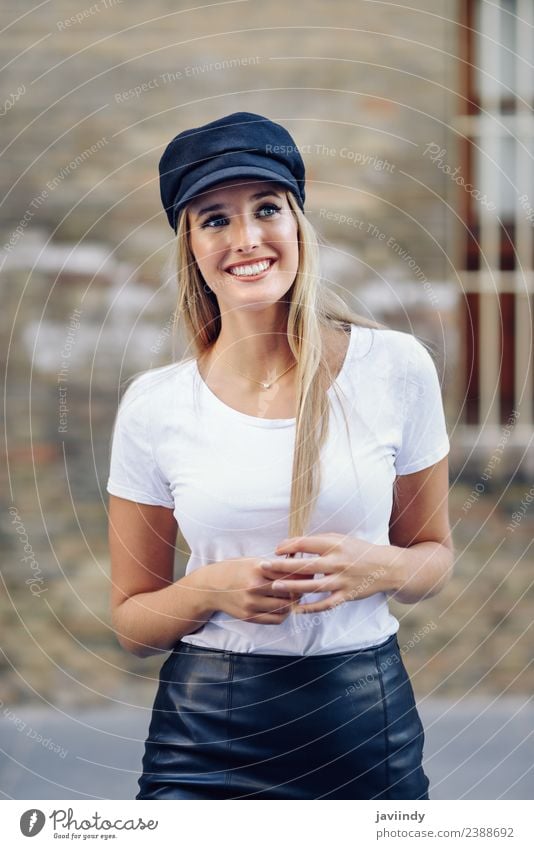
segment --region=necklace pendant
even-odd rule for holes
[[[270,383],[262,382],[262,384],[261,384],[264,389],[269,389],[272,384]]]

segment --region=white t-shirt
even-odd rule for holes
[[[223,403],[200,377],[195,358],[147,371],[132,381],[119,405],[112,441],[108,493],[134,501],[173,508],[175,518],[191,550],[186,573],[204,565],[239,557],[274,557],[277,544],[287,536],[295,419],[266,419],[245,414]],[[335,387],[328,388],[331,409],[329,435],[321,456],[322,486],[306,534],[333,532],[352,535],[377,544],[388,544],[394,477],[419,471],[441,460],[450,451],[436,366],[425,347],[410,334],[393,330],[377,330],[351,325],[350,344],[336,384],[341,391],[350,435],[350,445]],[[399,629],[399,621],[390,613],[386,594],[380,592],[316,614],[291,614],[279,625],[248,623],[218,611],[196,631],[181,638],[185,643],[237,652],[304,655],[348,651],[380,644]],[[328,592],[303,595],[303,603],[327,598]]]

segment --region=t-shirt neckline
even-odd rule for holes
[[[230,406],[221,400],[209,387],[201,376],[196,359],[194,359],[194,369],[196,378],[208,402],[221,413],[240,421],[251,426],[268,428],[287,427],[295,426],[296,417],[288,418],[265,418],[249,415]],[[355,325],[351,324],[350,329],[349,342],[343,363],[334,383],[338,385],[344,378],[350,362],[355,341]],[[333,383],[327,390],[327,394],[331,397],[335,391]]]

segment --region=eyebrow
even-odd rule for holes
[[[219,211],[225,208],[225,205],[221,203],[217,203],[209,206],[203,207],[195,213],[194,213],[196,217],[200,217],[204,214],[215,211]],[[274,190],[268,190],[264,191],[258,192],[250,196],[251,200],[256,200],[268,196],[274,196],[280,198],[282,197],[280,193]]]

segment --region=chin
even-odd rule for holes
[[[221,299],[218,292],[215,291],[220,306],[226,311],[230,311],[233,309],[246,309],[258,311],[268,309],[278,304],[283,301],[288,301],[291,296],[291,288],[292,284],[288,287],[275,287],[279,290],[277,291],[272,287],[261,287],[262,280],[259,280],[254,283],[246,284],[241,283],[239,294],[242,297],[237,297],[230,299]]]
[[[225,312],[229,312],[237,309],[258,312],[268,310],[277,305],[280,299],[273,299],[265,298],[261,300],[246,299],[238,303],[226,304],[222,305]]]

